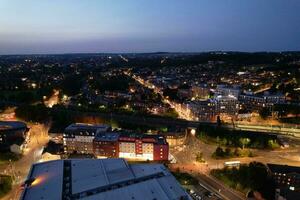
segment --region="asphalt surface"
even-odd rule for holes
[[[48,128],[43,125],[39,124],[32,124],[34,125],[30,125],[30,129],[29,133],[30,135],[28,142],[28,147],[21,159],[15,162],[11,162],[11,164],[8,164],[0,166],[0,170],[2,174],[14,175],[16,179],[14,181],[12,190],[5,196],[0,199],[3,200],[18,200],[20,196],[22,191],[20,186],[25,180],[32,164],[39,160],[42,152],[43,148],[48,141]]]

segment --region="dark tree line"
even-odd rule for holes
[[[268,171],[266,166],[264,164],[256,162],[252,162],[248,165],[242,165],[238,168],[228,168],[226,167],[222,169],[216,169],[211,171],[211,174],[223,181],[228,185],[233,188],[241,190],[251,190],[260,192],[265,199],[270,200],[274,200],[275,190],[275,183]]]
[[[197,133],[197,137],[202,140],[209,140],[217,143],[222,146],[236,147],[243,148],[247,147],[250,148],[273,148],[278,146],[277,137],[276,135],[265,134],[249,132],[247,131],[231,130],[221,127],[210,126],[204,125],[200,125],[198,128]]]

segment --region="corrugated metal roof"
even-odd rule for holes
[[[113,200],[126,199],[130,200],[137,199],[149,200],[190,199],[188,195],[171,174],[164,165],[158,164],[134,164],[130,165],[123,159],[76,159],[64,161],[62,160],[52,161],[33,165],[32,172],[27,179],[42,177],[39,182],[25,188],[23,195],[23,200],[39,199],[43,198],[44,200],[61,199],[64,194],[68,193],[71,198],[90,200],[97,200],[106,199]],[[62,184],[69,184],[71,193],[63,190]],[[70,166],[70,178],[66,177],[68,173],[63,173],[67,165]],[[63,182],[64,179],[68,181]],[[68,165],[64,164],[65,161]]]

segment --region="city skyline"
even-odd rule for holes
[[[279,0],[273,1],[251,1],[239,2],[231,0],[225,1],[196,1],[192,0],[187,3],[179,0],[161,2],[157,1],[138,1],[134,0],[113,2],[109,1],[91,1],[87,2],[79,1],[44,1],[40,2],[34,1],[11,1],[3,0],[0,4],[1,13],[0,18],[0,54],[45,54],[68,53],[136,53],[164,51],[169,52],[235,51],[295,51],[300,50],[300,40],[298,36],[300,32],[300,20],[299,16],[300,2],[292,0],[287,3]]]

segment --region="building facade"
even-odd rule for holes
[[[119,146],[118,141],[119,135],[118,133],[110,132],[107,132],[99,134],[94,138],[93,143],[93,152],[96,157],[104,157],[115,158],[119,157]]]
[[[268,169],[273,178],[274,181],[276,185],[275,199],[278,200],[289,200],[300,199],[300,167],[284,165],[271,164],[267,164]]]
[[[238,97],[232,96],[218,96],[215,98],[216,112],[216,113],[222,117],[223,116],[231,116],[229,117],[237,116],[239,108],[239,102],[237,98]]]
[[[285,103],[285,96],[281,94],[269,95],[271,94],[266,93],[263,95],[247,95],[245,94],[239,95],[239,100],[241,104],[246,106],[246,107],[251,109],[254,110],[259,110],[262,108],[267,107],[271,107],[276,104],[281,104]]]
[[[293,189],[291,190],[296,190],[300,192],[300,167],[297,167],[284,165],[268,164],[268,168],[271,173],[272,174],[278,188],[283,188],[287,187]]]
[[[224,85],[218,85],[215,91],[215,95],[228,96],[232,96],[236,98],[240,95],[241,91],[239,87],[238,86],[232,87],[228,87]]]
[[[207,99],[209,98],[210,90],[207,86],[208,85],[193,85],[191,91],[192,89],[192,96],[196,99]]]
[[[166,140],[165,137],[158,135],[133,134],[121,134],[119,138],[119,157],[131,159],[151,160],[160,161],[164,161],[168,160],[169,150],[169,145]]]
[[[103,157],[110,158],[122,158],[142,160],[159,161],[164,161],[168,160],[169,152],[169,145],[164,136],[158,135],[151,135],[131,133],[121,132],[112,132],[110,127],[105,125],[96,125],[76,124],[72,124],[66,128],[64,135],[64,153],[67,154],[89,154],[94,155],[99,158]]]
[[[185,144],[186,138],[187,133],[184,131],[180,132],[170,132],[162,133],[162,135],[166,138],[167,142],[169,145],[169,147],[173,147],[180,146]]]
[[[198,121],[215,121],[216,119],[217,114],[216,109],[216,104],[214,100],[212,99],[206,99],[208,100],[203,100],[193,101],[189,103],[189,107],[191,111]]]
[[[65,130],[63,137],[64,153],[69,154],[75,153],[84,154],[94,154],[94,152],[93,141],[96,135],[102,132],[106,132],[111,130],[111,127],[106,125],[101,125],[79,124],[70,124]]]

